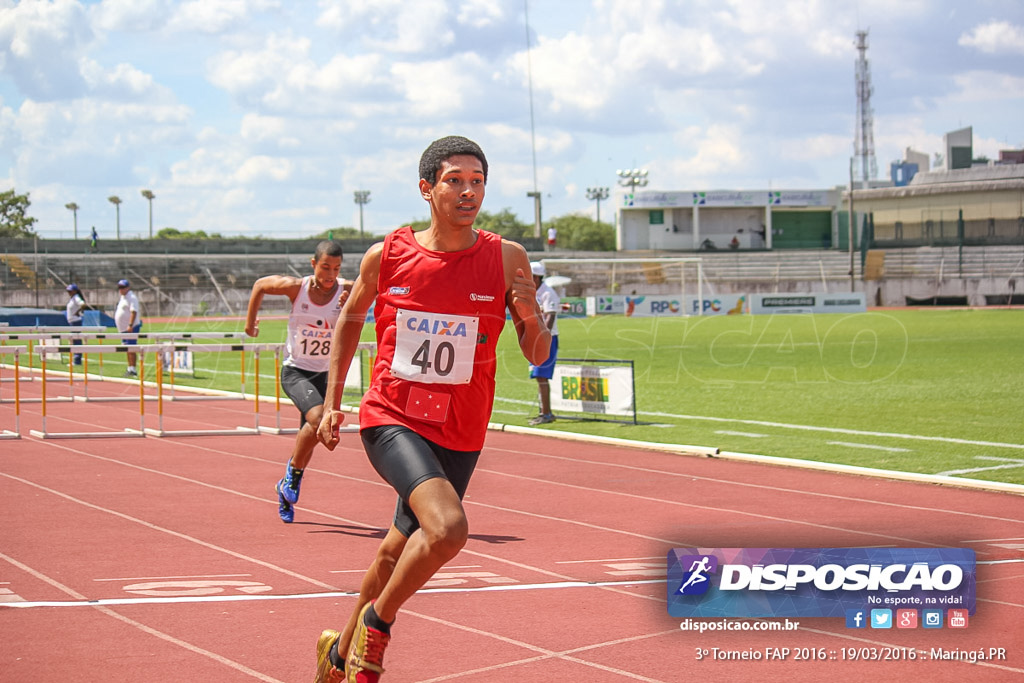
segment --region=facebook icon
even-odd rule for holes
[[[866,611],[862,609],[848,609],[846,612],[846,628],[866,628]]]

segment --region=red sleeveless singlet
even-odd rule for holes
[[[505,284],[500,235],[478,230],[475,244],[459,252],[433,252],[419,245],[410,226],[391,232],[384,240],[374,312],[378,350],[371,385],[361,401],[360,428],[391,424],[401,424],[447,449],[476,452],[482,448],[494,398],[497,341],[506,321]]]

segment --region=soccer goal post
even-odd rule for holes
[[[688,296],[697,296],[696,315],[703,315],[703,278],[702,259],[698,257],[662,257],[658,258],[540,258],[547,268],[548,279],[559,276],[569,278],[581,296],[616,295],[625,293],[664,294],[680,297],[679,304],[685,308]]]

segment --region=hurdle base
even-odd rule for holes
[[[74,439],[97,438],[119,438],[142,437],[146,436],[142,431],[134,429],[126,428],[121,432],[46,432],[38,430],[30,430],[30,435],[42,439]]]
[[[147,428],[144,431],[146,436],[161,437],[213,436],[259,435],[259,430],[249,427],[243,427],[239,426],[234,429],[228,429],[220,430],[216,429],[202,430],[166,430]]]
[[[75,396],[73,400],[81,402],[137,402],[140,400],[138,396],[108,396],[104,397],[88,396]],[[160,397],[156,395],[144,395],[144,400],[149,401],[156,401]],[[51,398],[46,401],[50,402]]]
[[[258,429],[261,433],[276,435],[288,435],[297,434],[299,430],[298,428],[279,428],[263,426],[259,426]]]
[[[70,402],[76,400],[73,396],[58,396],[57,397],[47,398],[46,403],[55,403]],[[21,398],[20,402],[24,404],[29,404],[42,403],[42,398],[38,397],[34,397],[30,398]],[[19,399],[0,399],[0,403],[15,403]]]
[[[4,429],[0,434],[0,439],[20,439],[21,435],[20,433]]]
[[[277,435],[297,434],[300,429],[294,428],[280,428],[260,426],[259,431],[263,433]],[[361,428],[357,425],[351,425],[347,426],[339,427],[339,434],[344,433],[358,433]]]

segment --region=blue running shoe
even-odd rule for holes
[[[296,504],[299,498],[301,482],[304,470],[293,469],[291,465],[288,465],[285,477],[279,483],[279,487],[278,492],[287,502],[293,505]]]
[[[285,479],[280,479],[275,488],[278,495],[279,503],[279,515],[282,521],[286,523],[292,523],[294,519],[294,509],[292,505],[286,498],[283,491],[288,490],[284,487]]]

